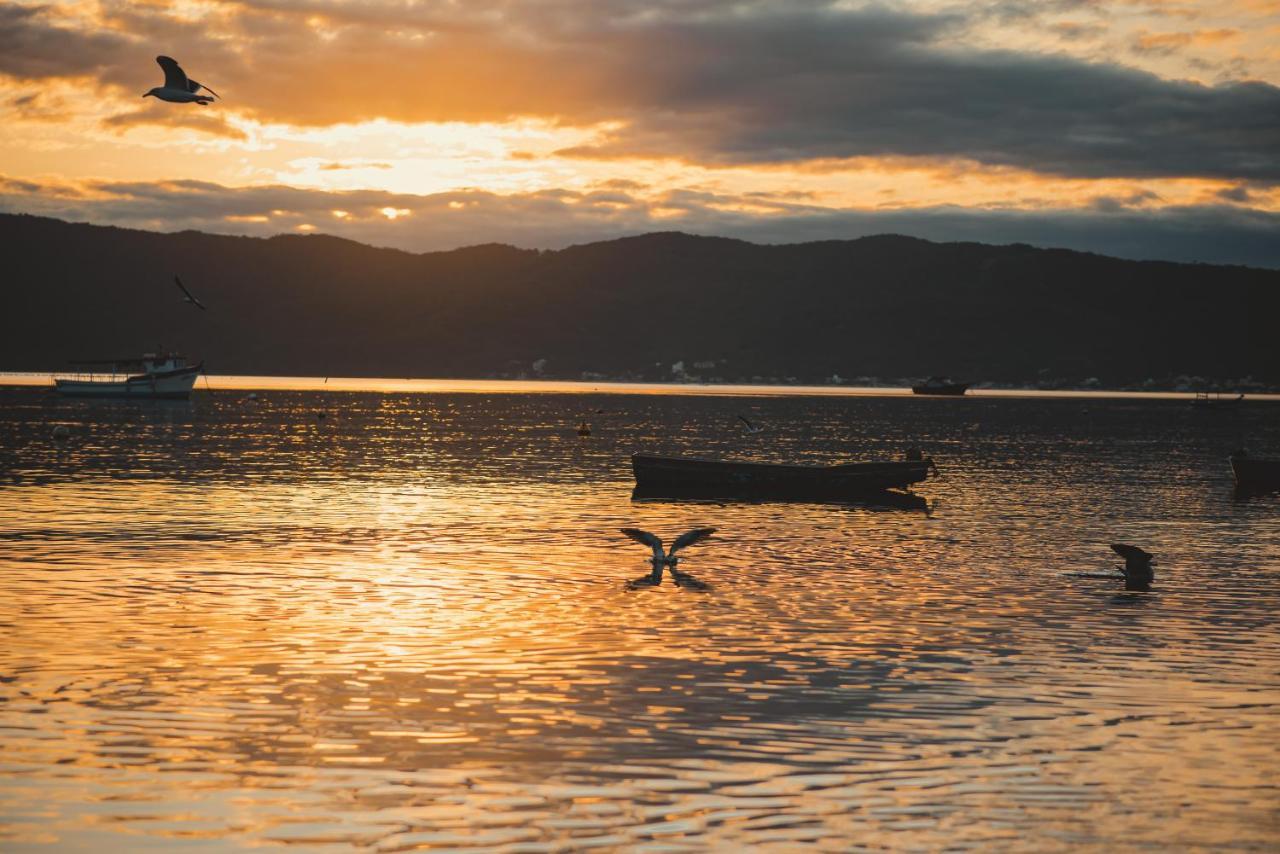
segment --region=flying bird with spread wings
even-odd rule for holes
[[[656,585],[661,583],[664,566],[670,568],[673,580],[677,586],[706,587],[702,583],[676,569],[680,559],[675,555],[680,549],[688,547],[709,537],[715,532],[716,528],[700,528],[691,530],[677,537],[664,555],[662,539],[652,533],[634,528],[624,528],[620,531],[631,539],[652,548],[652,570],[650,575],[632,582],[627,586]]]
[[[184,295],[184,301],[193,305],[202,310],[207,310],[207,307],[194,296],[185,286],[181,281],[179,277],[175,274],[174,279],[177,286]]]
[[[164,71],[165,81],[163,86],[152,88],[141,97],[153,96],[161,100],[174,103],[197,103],[203,105],[211,103],[213,99],[219,97],[212,89],[194,80],[190,79],[175,60],[166,56],[157,56],[156,61]],[[200,94],[202,88],[213,96]]]

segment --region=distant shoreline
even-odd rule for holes
[[[973,388],[963,397],[938,397],[914,395],[908,387],[878,386],[707,383],[673,383],[537,379],[533,380],[494,379],[313,377],[231,375],[203,375],[194,391],[300,391],[405,393],[578,394],[635,394],[760,397],[799,396],[852,397],[900,397],[957,401],[973,399],[1022,398],[1175,400],[1189,401],[1194,395],[1191,391],[1102,389]],[[52,388],[52,378],[63,374],[43,372],[0,372],[0,388]],[[1280,392],[1245,392],[1246,400],[1280,402]]]

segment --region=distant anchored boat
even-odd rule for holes
[[[948,377],[935,376],[929,378],[923,383],[911,387],[914,394],[922,395],[963,396],[971,384],[955,382]]]
[[[858,497],[903,488],[925,480],[936,467],[931,459],[924,457],[902,461],[851,463],[826,466],[729,461],[684,457],[669,457],[634,454],[632,459],[637,491],[643,494],[717,494],[727,496],[747,495],[787,497]]]
[[[185,357],[171,353],[154,353],[135,358],[86,360],[73,362],[82,371],[74,377],[54,379],[56,390],[61,394],[79,396],[183,399],[188,398],[204,364],[190,365]]]
[[[1280,458],[1262,458],[1250,456],[1247,452],[1240,450],[1232,453],[1229,459],[1238,489],[1248,491],[1263,491],[1280,490]]]
[[[1211,410],[1230,408],[1240,405],[1244,400],[1244,393],[1224,397],[1221,393],[1197,392],[1191,402],[1191,406],[1198,409]]]

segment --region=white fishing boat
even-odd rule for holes
[[[174,353],[147,353],[137,358],[75,361],[80,370],[73,377],[55,378],[55,388],[61,394],[79,396],[184,399],[188,398],[204,364],[191,365],[184,356]]]

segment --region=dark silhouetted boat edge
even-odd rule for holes
[[[796,500],[869,496],[897,489],[905,489],[926,479],[935,467],[931,459],[882,462],[850,463],[826,466],[799,465],[713,460],[687,457],[664,457],[636,453],[631,456],[636,483],[636,493],[643,498],[671,497],[702,498],[756,496]]]
[[[852,495],[815,494],[812,490],[778,490],[754,492],[713,487],[637,487],[632,490],[631,499],[635,503],[676,504],[743,504],[806,503],[853,509],[881,511],[916,511],[929,513],[931,509],[929,499],[911,492],[891,490]]]
[[[1263,458],[1253,457],[1238,452],[1229,456],[1237,490],[1246,493],[1268,492],[1280,489],[1280,458]]]
[[[962,396],[966,393],[971,383],[957,383],[946,377],[935,377],[928,378],[924,383],[912,386],[912,392],[917,395]]]

